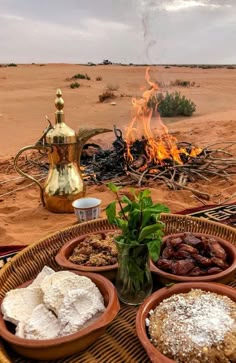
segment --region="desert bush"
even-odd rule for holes
[[[167,69],[172,68],[170,66],[166,66],[163,68]]]
[[[199,65],[198,68],[203,69],[219,69],[224,68],[224,65],[212,65],[209,64],[205,65]]]
[[[107,88],[108,91],[117,91],[119,89],[119,85],[115,84],[108,84],[106,88]]]
[[[200,65],[199,68],[202,69],[210,69],[215,68],[213,66],[209,65]]]
[[[74,89],[75,88],[79,88],[80,86],[81,85],[77,82],[74,82],[70,84],[70,88]]]
[[[9,66],[7,67],[17,67],[17,64],[13,63],[11,63],[7,65]]]
[[[99,101],[102,102],[106,101],[107,100],[116,98],[115,94],[113,92],[109,91],[107,91],[103,92],[101,95],[97,96],[99,97]]]
[[[101,76],[97,76],[96,79],[96,81],[101,81],[102,79],[102,77]]]
[[[191,100],[180,94],[180,92],[168,93],[165,96],[161,93],[158,94],[152,97],[149,102],[149,107],[151,107],[154,109],[158,108],[157,109],[160,114],[160,116],[165,117],[186,116],[190,116],[195,112],[196,108],[196,106]]]
[[[229,69],[236,69],[236,66],[230,65],[225,68]]]
[[[71,78],[76,79],[83,79],[90,80],[91,79],[87,74],[86,72],[86,74],[82,74],[78,73],[79,74],[76,74]]]
[[[195,86],[195,82],[193,82],[185,80],[176,79],[175,81],[171,81],[171,85],[174,86],[188,87],[192,86],[193,87]]]

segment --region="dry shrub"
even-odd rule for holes
[[[101,95],[97,96],[99,97],[99,102],[101,102],[101,103],[107,100],[113,99],[116,98],[115,94],[113,92],[109,91],[107,91],[103,92]]]
[[[81,85],[77,82],[74,82],[70,84],[70,88],[74,89],[75,88],[79,88],[80,86]]]
[[[87,73],[83,74],[77,73],[79,74],[75,74],[72,78],[73,79],[83,79],[90,80],[91,79],[88,75]]]
[[[193,87],[195,86],[195,82],[193,82],[185,80],[176,79],[175,81],[171,81],[171,85],[174,86],[189,87]]]

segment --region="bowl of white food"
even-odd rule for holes
[[[12,349],[24,356],[39,360],[59,359],[79,352],[87,348],[103,334],[108,324],[110,324],[117,314],[120,308],[119,302],[115,288],[109,280],[102,276],[97,274],[74,271],[61,271],[57,272],[46,266],[44,268],[35,279],[27,282],[15,289],[9,291],[1,302],[0,325],[0,334],[4,340],[8,342]]]

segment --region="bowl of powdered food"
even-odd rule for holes
[[[217,283],[192,282],[178,284],[160,289],[147,298],[139,309],[136,319],[136,330],[139,339],[153,363],[201,363],[205,362],[218,363],[227,363],[236,362],[236,294],[234,288]]]

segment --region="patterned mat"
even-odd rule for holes
[[[187,215],[187,214],[193,216],[193,217],[204,218],[211,220],[215,222],[222,223],[230,226],[236,228],[236,203],[232,203],[234,204],[222,205],[217,205],[219,206],[214,205],[206,206],[198,208],[192,209],[188,209],[184,211],[178,213],[178,214]]]
[[[3,267],[5,263],[6,263],[19,252],[24,248],[27,246],[23,245],[19,245],[15,246],[16,245],[11,245],[9,246],[0,246],[0,269]]]

